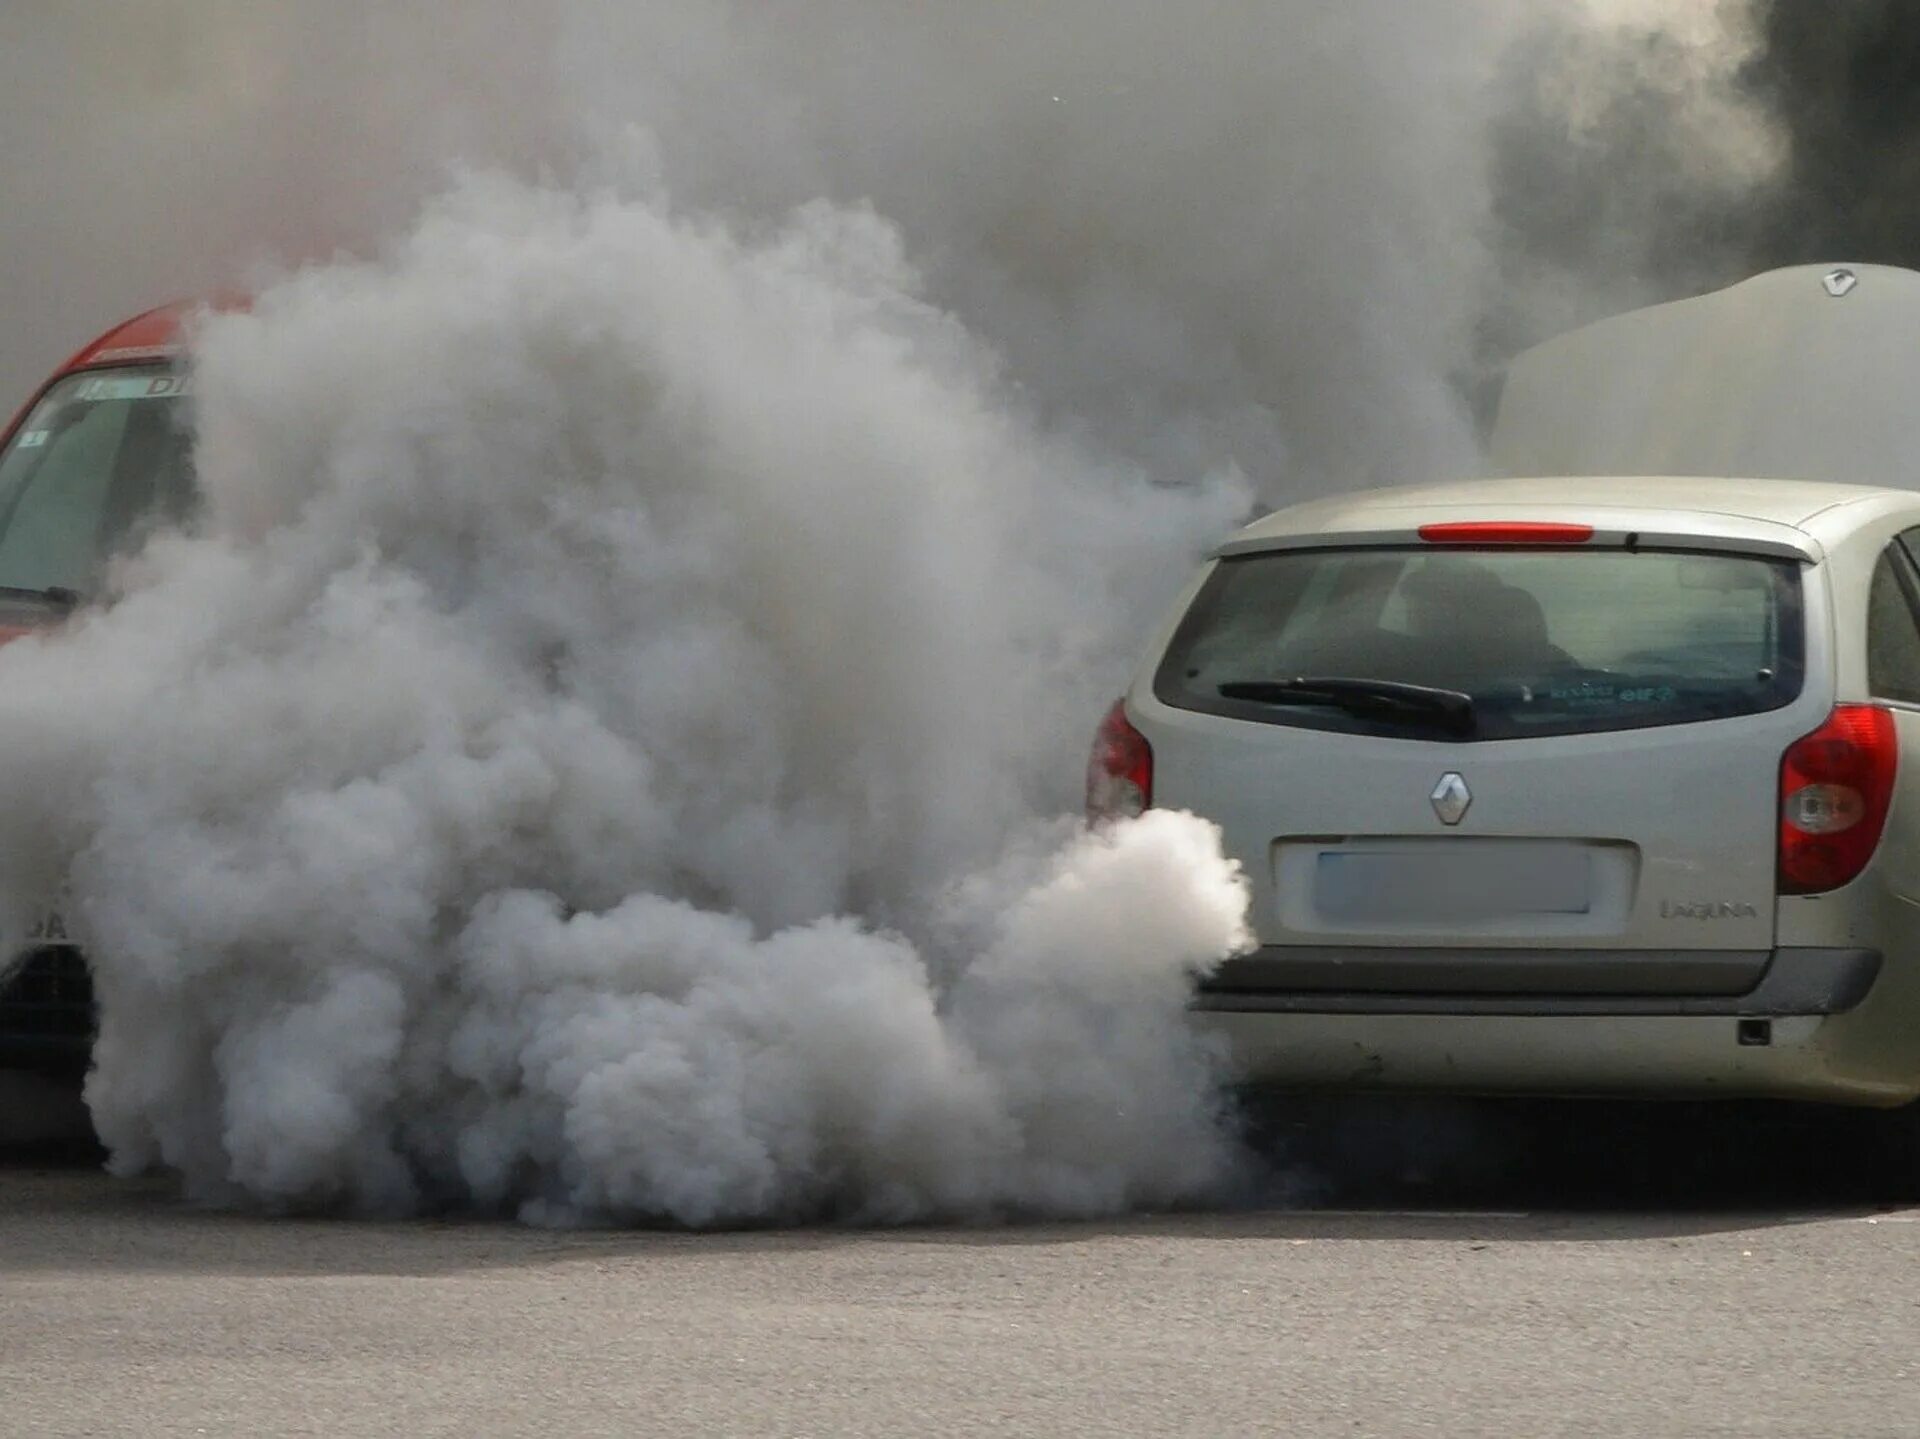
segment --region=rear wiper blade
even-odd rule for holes
[[[0,585],[0,598],[21,598],[39,601],[55,605],[65,609],[72,609],[81,603],[84,597],[79,591],[64,586],[30,587]]]
[[[1288,680],[1241,680],[1221,682],[1216,688],[1221,697],[1274,705],[1327,705],[1369,718],[1402,718],[1434,721],[1457,734],[1471,734],[1476,726],[1473,697],[1463,692],[1388,680],[1352,677],[1303,676]]]

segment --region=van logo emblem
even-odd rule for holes
[[[1451,826],[1459,824],[1471,805],[1472,796],[1462,775],[1457,772],[1448,772],[1442,776],[1429,797],[1435,812],[1443,824]]]
[[[1848,268],[1835,268],[1824,275],[1822,281],[1823,287],[1830,296],[1841,297],[1850,292],[1858,283],[1858,275]]]

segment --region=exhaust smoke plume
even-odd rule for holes
[[[131,593],[72,633],[7,651],[0,719],[34,756],[6,796],[16,922],[61,873],[99,984],[104,1021],[88,1098],[117,1168],[171,1165],[202,1195],[393,1210],[464,1199],[548,1217],[665,1215],[691,1224],[832,1212],[879,1218],[1110,1209],[1207,1193],[1227,1168],[1211,1056],[1182,1015],[1191,976],[1240,944],[1244,894],[1209,825],[1170,813],[1045,850],[1029,819],[1069,808],[1075,753],[1133,638],[1110,623],[1171,584],[1188,554],[1247,504],[1236,481],[1168,489],[1036,433],[1002,402],[990,358],[916,291],[892,230],[869,213],[814,206],[752,245],[651,198],[572,198],[493,177],[464,185],[383,261],[310,271],[263,295],[254,313],[209,319],[196,347],[206,534],[158,543],[126,578]]]
[[[208,1198],[389,1210],[472,1203],[545,1220],[666,1216],[684,1222],[1102,1211],[1213,1194],[1234,1162],[1215,1053],[1183,1016],[1190,977],[1245,941],[1243,888],[1206,823],[1166,812],[1090,837],[1067,823],[1089,728],[1192,558],[1256,502],[1474,468],[1470,394],[1491,334],[1523,336],[1566,283],[1551,254],[1515,288],[1500,249],[1523,234],[1488,185],[1489,128],[1514,102],[1513,45],[1548,33],[1605,48],[1623,32],[1604,6],[1544,22],[1505,0],[922,7],[575,1],[551,7],[248,3],[88,6],[86,25],[0,14],[0,110],[22,142],[0,171],[15,260],[1,373],[22,389],[84,330],[171,293],[252,276],[255,311],[207,320],[194,346],[206,519],[125,566],[116,607],[0,652],[0,928],[15,934],[61,888],[98,971],[104,1026],[88,1097],[118,1169],[166,1164]]]

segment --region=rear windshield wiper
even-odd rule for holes
[[[33,600],[57,606],[63,609],[71,609],[79,605],[84,598],[79,591],[62,586],[30,587],[0,585],[0,598],[13,598]]]
[[[1326,705],[1366,718],[1430,720],[1459,735],[1472,734],[1475,724],[1473,697],[1463,692],[1382,679],[1304,676],[1288,680],[1240,680],[1223,682],[1216,687],[1221,697],[1275,705]]]

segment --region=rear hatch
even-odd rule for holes
[[[1774,941],[1778,787],[1782,752],[1825,719],[1831,699],[1827,631],[1819,567],[1787,545],[1666,537],[1658,548],[1580,528],[1511,533],[1465,526],[1224,556],[1200,586],[1149,681],[1129,696],[1129,713],[1152,747],[1154,803],[1195,810],[1217,821],[1254,887],[1252,922],[1265,953],[1228,971],[1250,986],[1610,993],[1741,993],[1756,983]],[[1462,969],[1432,963],[1447,948],[1481,956]]]

